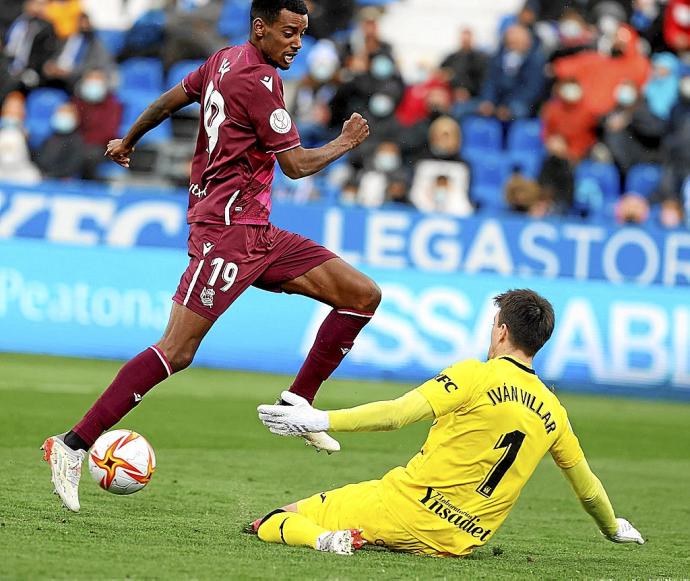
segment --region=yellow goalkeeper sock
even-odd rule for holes
[[[316,548],[316,543],[319,536],[328,531],[314,523],[304,516],[294,512],[279,511],[269,515],[263,521],[259,527],[257,532],[259,537],[262,541],[276,543],[283,543],[292,546],[304,546]]]

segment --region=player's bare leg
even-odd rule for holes
[[[142,352],[125,364],[110,385],[74,428],[63,436],[52,436],[43,443],[44,458],[51,466],[52,480],[56,491],[66,507],[75,512],[79,512],[78,488],[81,472],[81,465],[86,452],[100,435],[118,422],[139,403],[148,391],[174,373],[189,366],[203,338],[211,327],[213,322],[174,302],[167,327],[160,341]]]
[[[289,391],[305,399],[310,403],[323,382],[330,376],[353,346],[355,338],[372,317],[381,300],[381,292],[378,286],[369,278],[339,258],[334,258],[323,263],[301,276],[282,285],[282,291],[289,293],[300,294],[330,305],[333,309],[322,323],[314,343]],[[319,449],[324,449],[330,452],[338,451],[341,447],[333,438],[322,432],[305,435],[305,441]]]

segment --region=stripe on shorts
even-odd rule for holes
[[[224,215],[225,213],[225,224],[230,226],[231,222],[231,207],[234,202],[241,191],[238,188],[230,198],[226,205]]]
[[[182,305],[186,306],[188,302],[199,275],[204,263],[203,258],[199,263],[199,264],[194,274]]]

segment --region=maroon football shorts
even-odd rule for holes
[[[281,284],[296,278],[337,255],[315,242],[300,235],[283,230],[273,225],[234,225],[230,226],[198,223],[192,223],[188,243],[189,265],[182,276],[173,300],[203,317],[215,321],[250,285],[274,292],[281,292]]]

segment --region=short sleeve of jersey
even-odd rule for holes
[[[559,467],[563,469],[571,468],[577,464],[585,457],[577,438],[573,431],[564,409],[561,407],[563,420],[562,424],[563,426],[559,435],[551,447],[550,452],[554,460]]]
[[[439,417],[452,412],[464,410],[471,401],[476,387],[482,364],[476,360],[466,360],[447,368],[440,373],[416,389],[426,398],[433,410],[435,417]]]
[[[198,68],[187,75],[182,81],[182,85],[183,89],[188,96],[195,101],[200,102],[206,68],[208,61],[207,61]]]
[[[267,153],[278,153],[291,149],[300,145],[300,139],[297,129],[285,107],[282,84],[274,69],[269,66],[262,66],[257,69],[251,81],[252,85],[245,106],[260,145]]]

